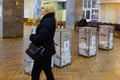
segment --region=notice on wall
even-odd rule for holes
[[[2,6],[0,6],[0,16],[2,16]]]
[[[24,18],[29,18],[29,11],[30,10],[26,9],[24,11]]]

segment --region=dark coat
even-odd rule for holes
[[[56,21],[54,15],[54,13],[49,13],[45,15],[42,19],[36,30],[36,34],[31,34],[30,36],[30,40],[37,46],[44,46],[45,48],[45,52],[44,50],[45,54],[50,55],[56,54],[55,53],[54,38],[55,31],[56,27]]]
[[[89,25],[88,24],[86,20],[87,19],[81,19],[78,23],[77,21],[77,26],[82,27]]]

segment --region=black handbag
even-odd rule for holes
[[[43,53],[45,50],[46,49],[42,46],[38,47],[32,43],[30,43],[28,47],[25,52],[26,52],[26,54],[34,60],[39,60],[42,55],[43,57]]]

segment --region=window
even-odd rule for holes
[[[57,5],[59,6],[59,10],[62,9],[60,10],[66,9],[66,3],[64,2],[58,2]]]
[[[87,1],[84,1],[84,8],[87,8]]]
[[[88,8],[91,8],[91,1],[88,1]]]
[[[97,1],[92,1],[92,8],[98,8],[98,4]]]
[[[91,20],[95,21],[98,21],[99,8],[98,5],[98,0],[84,0],[83,3],[83,16],[84,14],[88,22],[89,21],[93,21]]]
[[[90,11],[88,9],[86,12],[86,19],[90,19]]]

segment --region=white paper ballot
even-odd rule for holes
[[[64,41],[64,51],[69,51],[69,39],[68,41]]]

